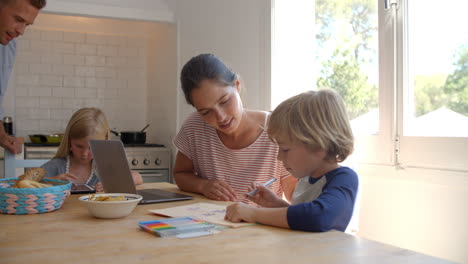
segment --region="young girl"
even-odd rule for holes
[[[280,147],[278,159],[282,161],[284,166],[298,181],[294,191],[291,205],[276,195],[267,188],[256,183],[252,185],[251,190],[258,189],[257,193],[248,198],[265,208],[257,208],[241,203],[236,203],[228,207],[225,218],[234,222],[256,222],[268,225],[293,229],[318,232],[333,229],[344,232],[351,218],[358,187],[358,176],[351,168],[342,167],[337,163],[344,161],[353,151],[353,137],[343,101],[338,94],[330,90],[320,90],[307,92],[293,97],[280,104],[272,113],[268,127],[268,134]]]
[[[103,189],[96,174],[95,167],[89,145],[89,139],[102,140],[108,140],[110,129],[106,118],[104,114],[100,109],[94,108],[82,108],[73,114],[68,124],[62,141],[54,158],[46,163],[42,166],[47,172],[45,177],[71,181],[76,184],[86,184],[94,187],[98,191],[102,191]],[[143,182],[140,174],[136,172],[132,172],[132,174],[135,184],[142,184]]]

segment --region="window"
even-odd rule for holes
[[[468,153],[468,65],[468,38],[461,22],[468,4],[463,1],[452,0],[442,2],[438,1],[372,0],[315,0],[313,7],[307,6],[304,1],[275,0],[274,5],[273,21],[272,92],[272,108],[285,99],[304,90],[330,88],[337,90],[345,101],[356,138],[356,150],[352,157],[359,162],[407,167],[418,167],[467,171],[468,167],[466,160]],[[305,77],[291,72],[291,65],[281,60],[289,55],[302,53],[304,58],[309,58],[312,48],[314,52],[313,63],[298,65],[309,70]],[[278,93],[279,87],[285,87],[285,81],[278,87],[278,71],[287,78],[295,80],[294,89],[287,89],[289,93]],[[315,43],[303,46],[310,41],[302,36],[303,45],[297,45],[300,34],[291,37],[292,32],[302,28],[303,35],[311,34],[310,27],[314,28]],[[288,45],[276,45],[286,39],[279,29],[288,23]],[[287,19],[281,14],[282,10],[296,15]],[[303,17],[315,14],[313,23]],[[280,70],[286,64],[290,71]],[[290,9],[301,10],[294,14]]]

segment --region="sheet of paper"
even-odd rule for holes
[[[226,206],[206,203],[197,203],[193,204],[163,209],[148,210],[151,212],[160,215],[172,217],[190,217],[215,224],[232,227],[240,227],[248,225],[252,225],[252,223],[234,223],[224,220],[225,215],[226,211]]]

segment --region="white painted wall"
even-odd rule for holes
[[[176,134],[177,120],[177,91],[178,87],[177,70],[177,25],[168,23],[159,25],[153,35],[149,36],[148,55],[148,83],[147,114],[146,114],[148,121],[151,125],[150,130],[151,142],[156,142],[167,146],[172,147],[172,140]]]
[[[468,263],[468,200],[468,173],[409,168],[403,169],[397,169],[393,166],[373,165],[357,165],[356,168],[360,175],[361,203],[359,236],[457,262],[462,263]]]
[[[243,81],[243,103],[246,108],[257,109],[268,109],[270,98],[269,92],[270,88],[270,59],[271,49],[270,45],[271,31],[271,4],[269,0],[199,0],[195,1],[189,0],[178,0],[176,8],[176,19],[178,26],[178,65],[179,73],[184,64],[192,57],[202,53],[213,53],[222,58],[227,65],[240,75]],[[186,103],[178,82],[178,125],[182,123],[193,108]]]

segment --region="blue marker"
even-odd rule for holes
[[[265,183],[262,185],[266,187],[268,186],[277,180],[275,179],[277,178],[273,178],[271,179]],[[247,196],[251,196],[257,193],[258,191],[258,189],[256,189],[252,191],[247,194]]]

